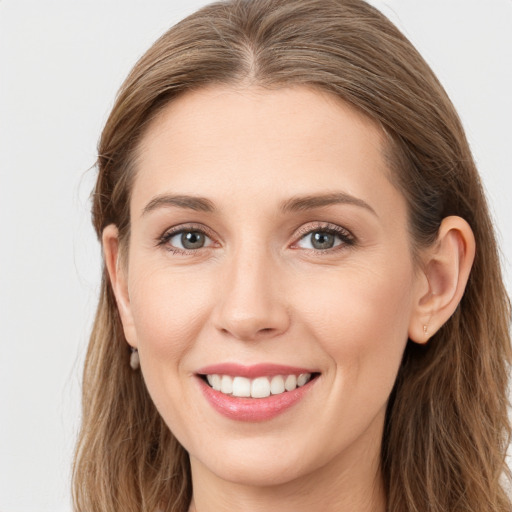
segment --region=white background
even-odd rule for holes
[[[93,184],[96,143],[118,87],[138,56],[168,27],[206,2],[186,0],[0,0],[0,512],[50,512],[71,511],[69,485],[72,451],[79,422],[80,376],[99,285],[100,251],[89,221],[89,194]],[[491,202],[502,245],[508,290],[512,291],[512,209],[511,205],[512,183],[512,0],[376,0],[372,2],[383,10],[413,41],[441,79],[462,117]]]

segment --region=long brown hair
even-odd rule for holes
[[[438,80],[408,40],[378,11],[361,0],[230,0],[209,5],[172,27],[140,59],[122,86],[99,143],[98,178],[93,197],[93,222],[99,237],[107,224],[117,224],[122,242],[128,241],[130,228],[129,203],[134,171],[134,153],[149,122],[171,100],[186,91],[209,84],[256,84],[269,89],[302,84],[332,93],[357,108],[381,126],[388,139],[387,155],[395,183],[407,199],[411,237],[415,249],[433,242],[442,218],[457,214],[469,222],[477,242],[476,257],[466,291],[455,313],[425,347],[409,342],[387,410],[381,464],[390,512],[510,512],[512,506],[503,488],[502,475],[508,476],[505,458],[510,432],[507,410],[507,377],[511,354],[509,334],[510,306],[503,283],[492,225],[479,177],[459,118]],[[185,511],[192,496],[188,457],[161,418],[147,393],[141,373],[129,368],[129,353],[108,276],[104,269],[100,300],[86,360],[83,387],[83,418],[74,467],[74,509],[81,512]]]

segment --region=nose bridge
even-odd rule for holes
[[[273,337],[285,331],[289,324],[288,314],[285,302],[285,295],[281,285],[277,262],[268,245],[253,239],[244,241],[237,246],[227,258],[222,278],[223,282],[219,290],[219,299],[217,304],[216,327],[224,333],[228,333],[238,339],[250,341],[264,337]]]

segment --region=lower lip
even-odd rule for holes
[[[239,421],[254,422],[268,421],[283,413],[302,399],[308,392],[316,379],[310,380],[307,384],[292,391],[288,391],[277,395],[272,395],[266,398],[240,398],[225,394],[215,390],[208,385],[200,378],[201,389],[205,397],[215,410],[227,418]]]

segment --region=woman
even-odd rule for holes
[[[508,328],[510,313],[485,198],[460,121],[439,82],[408,41],[379,12],[360,0],[256,0],[219,3],[202,9],[172,28],[143,56],[124,83],[101,138],[93,210],[94,225],[103,245],[105,264],[101,296],[85,368],[83,424],[77,450],[74,478],[75,510],[164,511],[276,510],[429,511],[509,511],[511,504],[502,486],[510,428],[507,416],[507,372],[510,355]]]

